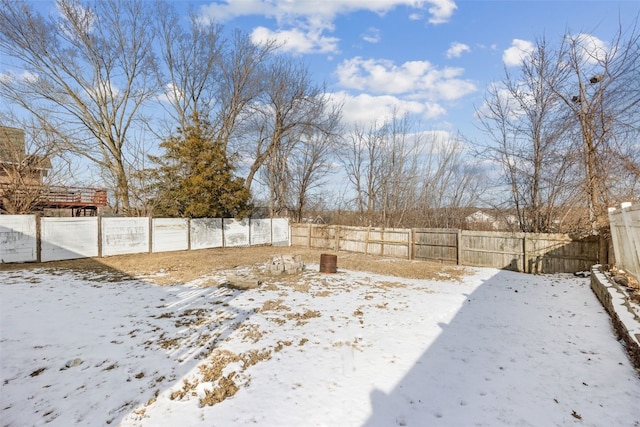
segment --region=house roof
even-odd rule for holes
[[[22,160],[25,156],[25,137],[24,130],[5,126],[0,126],[0,161],[7,162],[14,162],[18,159]]]

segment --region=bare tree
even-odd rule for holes
[[[483,107],[478,110],[478,117],[489,142],[485,145],[484,157],[502,166],[503,172],[501,177],[509,190],[511,202],[521,231],[530,232],[549,232],[553,230],[559,202],[568,197],[575,186],[568,185],[568,180],[576,172],[573,168],[571,146],[567,144],[569,127],[560,100],[552,88],[556,85],[560,76],[557,66],[557,59],[545,40],[539,40],[535,50],[523,63],[515,76],[507,71],[501,83],[491,87],[487,93]]]
[[[266,65],[279,46],[273,41],[268,41],[259,45],[254,45],[249,36],[239,31],[235,31],[231,40],[226,43],[223,50],[219,67],[220,73],[216,88],[217,102],[214,114],[210,119],[215,130],[215,139],[222,144],[227,152],[233,154],[240,151],[244,151],[244,146],[247,142],[244,136],[252,131],[250,117],[254,111],[252,106],[259,102],[258,97],[264,94],[267,83]],[[252,174],[246,180],[249,190],[251,184]],[[239,122],[244,118],[247,125],[241,127]]]
[[[183,24],[182,19],[168,4],[159,2],[157,12],[161,44],[160,55],[164,65],[165,73],[158,74],[160,84],[164,90],[168,106],[167,110],[173,121],[169,134],[176,124],[182,130],[193,124],[191,119],[197,114],[202,117],[210,118],[216,105],[219,88],[225,42],[222,37],[222,27],[212,22],[206,22],[192,12],[189,14],[187,24]],[[231,71],[230,75],[237,75],[241,70]],[[238,42],[246,43],[246,39],[239,37]]]
[[[14,60],[18,71],[7,78],[0,79],[0,94],[42,121],[46,121],[64,147],[90,159],[112,177],[115,196],[115,208],[126,213],[130,210],[129,189],[129,160],[127,151],[130,140],[129,134],[146,102],[156,95],[155,60],[152,49],[154,34],[152,4],[139,0],[98,0],[88,3],[72,0],[56,0],[59,16],[44,17],[25,1],[1,0],[2,10],[0,17],[0,51]]]
[[[418,199],[416,212],[419,216],[412,221],[418,226],[446,228],[462,228],[464,224],[464,217],[467,210],[478,202],[480,194],[486,190],[484,180],[480,169],[474,166],[466,156],[467,151],[459,136],[449,135],[442,135],[438,133],[429,132],[423,138],[424,149],[420,152],[420,181],[417,191]]]
[[[337,138],[341,113],[340,107],[332,103],[326,93],[324,87],[313,83],[307,67],[294,58],[283,56],[274,58],[269,64],[263,95],[250,113],[254,131],[254,143],[246,142],[251,151],[247,153],[253,160],[249,168],[246,185],[250,189],[256,173],[263,167],[267,168],[270,196],[270,208],[272,213],[278,212],[286,208],[288,179],[285,175],[290,173],[289,162],[289,155],[311,138],[317,140],[331,140]]]
[[[356,125],[354,130],[347,137],[348,143],[340,157],[341,162],[354,192],[353,196],[359,223],[366,223],[371,226],[377,223],[376,214],[377,216],[378,191],[380,186],[378,171],[380,167],[382,154],[382,147],[384,138],[380,126],[373,122],[366,128],[360,125]]]
[[[381,224],[385,227],[396,227],[402,224],[406,214],[416,208],[418,182],[420,181],[418,166],[421,148],[421,134],[411,133],[411,125],[407,116],[400,117],[393,110],[391,119],[380,129],[383,137],[382,143],[381,160],[378,168],[379,182],[379,196],[381,215]]]
[[[386,227],[396,227],[405,225],[438,227],[460,225],[453,220],[460,208],[472,205],[476,200],[481,182],[476,171],[465,157],[465,149],[459,139],[448,137],[442,140],[437,133],[424,131],[414,132],[412,123],[405,117],[400,117],[393,111],[391,118],[379,127],[374,121],[367,130],[358,126],[351,134],[347,145],[341,154],[341,161],[351,186],[351,191],[360,223]]]
[[[629,193],[628,176],[620,175],[637,172],[637,143],[640,120],[640,83],[637,78],[640,67],[640,34],[637,16],[632,26],[627,31],[621,27],[607,46],[588,34],[566,35],[559,48],[557,67],[560,74],[559,79],[547,82],[554,92],[564,103],[570,112],[576,126],[575,139],[581,148],[581,160],[584,173],[582,186],[587,200],[591,234],[598,234],[600,229],[608,223],[606,207],[616,199],[616,193]],[[638,189],[635,183],[630,189]],[[637,184],[637,174],[633,180]],[[622,164],[627,167],[614,166]]]
[[[315,200],[322,200],[324,195],[316,193],[316,189],[322,191],[325,179],[335,167],[332,161],[336,146],[336,142],[334,136],[321,133],[314,133],[304,137],[300,144],[296,146],[287,163],[290,172],[291,180],[289,184],[295,221],[301,221],[307,206]]]

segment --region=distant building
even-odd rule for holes
[[[49,159],[44,157],[26,153],[25,148],[25,135],[23,130],[4,126],[0,126],[0,184],[5,185],[13,183],[19,179],[24,185],[31,185],[40,186],[51,168],[51,163]]]
[[[43,212],[49,210],[65,212],[73,216],[96,216],[99,208],[107,205],[107,191],[103,189],[56,186],[51,186],[44,182],[52,167],[51,160],[47,157],[26,153],[25,136],[24,130],[0,125],[0,213],[24,213]]]
[[[481,210],[478,210],[469,215],[465,217],[465,221],[469,229],[482,230],[495,230],[499,228],[500,224],[498,220],[493,216]]]

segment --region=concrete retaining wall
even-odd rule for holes
[[[640,303],[636,303],[631,300],[628,288],[615,282],[609,273],[603,270],[600,265],[596,265],[592,268],[591,277],[591,288],[611,317],[613,326],[618,336],[624,343],[627,351],[636,369],[640,370]]]

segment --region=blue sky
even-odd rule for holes
[[[269,0],[224,0],[212,2],[177,2],[178,7],[192,7],[202,15],[224,25],[226,29],[240,28],[253,36],[257,42],[271,36],[287,44],[283,48],[305,60],[317,80],[326,82],[329,91],[345,101],[344,114],[347,123],[380,121],[395,107],[398,111],[412,114],[424,129],[474,133],[473,117],[474,107],[480,107],[487,85],[504,77],[504,66],[513,66],[528,44],[543,36],[554,44],[559,43],[565,33],[589,33],[606,43],[614,36],[619,24],[627,26],[640,11],[640,1],[527,1],[379,0]]]
[[[203,17],[223,25],[227,32],[239,28],[252,36],[256,43],[273,37],[285,44],[282,49],[303,59],[317,81],[326,83],[328,91],[344,103],[343,112],[346,125],[357,123],[367,126],[373,122],[381,123],[394,109],[401,114],[409,112],[419,125],[419,130],[459,132],[472,138],[475,133],[474,110],[481,106],[486,89],[490,84],[503,78],[505,66],[513,66],[530,43],[543,36],[557,46],[565,33],[589,33],[606,43],[614,36],[619,24],[626,28],[640,12],[640,0],[618,1],[572,0],[561,1],[415,0],[218,0],[212,1],[172,1],[185,15],[190,8]],[[54,1],[50,0],[32,1],[44,14],[55,13]],[[0,61],[0,74],[5,63]]]

